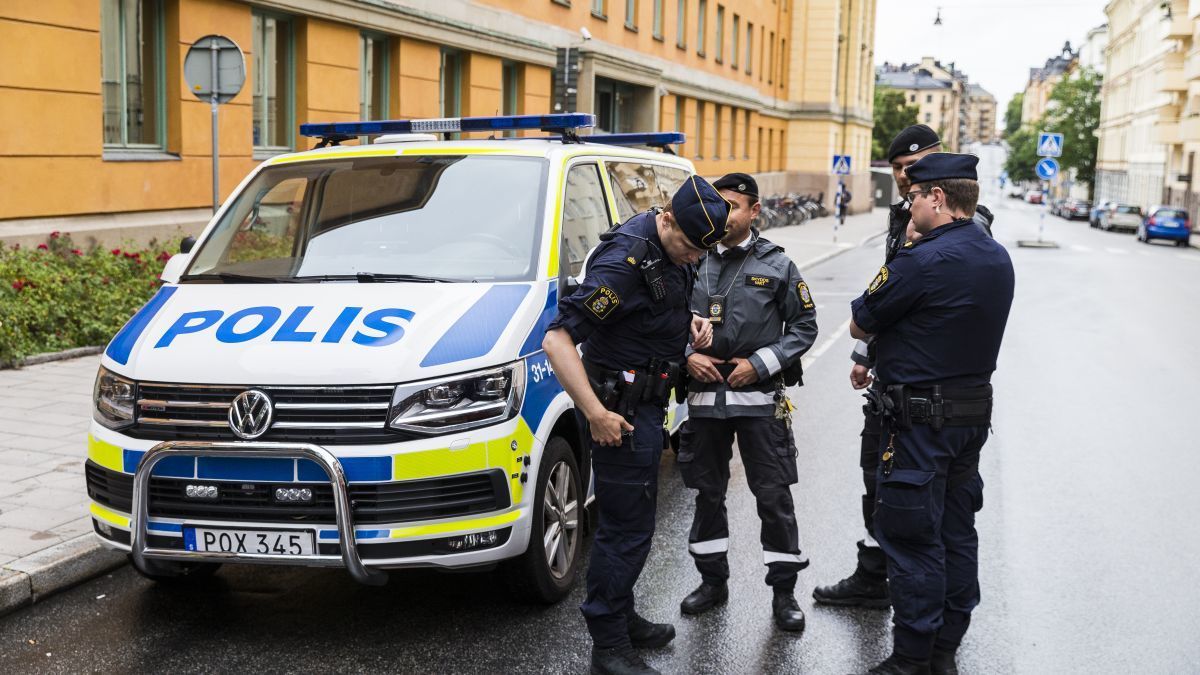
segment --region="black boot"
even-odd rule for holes
[[[891,606],[887,580],[871,578],[859,566],[852,575],[832,585],[815,588],[813,592],[813,598],[817,603],[839,606],[850,606],[885,609]]]
[[[629,645],[620,647],[604,648],[593,647],[590,671],[592,675],[660,675],[660,671],[648,666],[636,652]]]
[[[919,662],[904,658],[894,653],[887,658],[887,659],[868,671],[866,675],[931,675],[929,662]]]
[[[774,622],[779,629],[787,631],[798,632],[803,631],[805,624],[805,615],[799,607],[792,590],[775,589],[772,605]]]
[[[631,643],[636,648],[658,648],[666,645],[673,640],[676,634],[674,626],[669,623],[653,623],[635,613],[627,619],[628,632]]]
[[[724,603],[728,598],[728,588],[726,584],[715,585],[704,582],[682,601],[680,607],[682,613],[692,615],[700,614],[716,606]]]
[[[931,673],[934,675],[958,675],[956,663],[956,652],[943,650],[935,647],[931,660]]]

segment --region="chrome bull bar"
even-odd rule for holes
[[[131,522],[131,556],[138,569],[146,570],[146,556],[158,559],[193,562],[228,562],[249,561],[272,564],[299,564],[313,566],[344,566],[355,580],[366,585],[379,586],[386,584],[388,577],[385,572],[367,568],[362,561],[355,542],[353,517],[345,474],[339,461],[330,451],[312,443],[167,441],[156,445],[143,455],[134,474]],[[254,553],[227,553],[177,550],[151,547],[147,544],[149,513],[149,483],[154,467],[161,461],[171,456],[306,459],[316,462],[329,475],[334,501],[335,518],[341,555],[306,555],[282,556]],[[314,545],[319,552],[319,541],[314,532]]]

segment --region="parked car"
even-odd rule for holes
[[[1025,193],[1024,199],[1027,203],[1034,204],[1043,204],[1043,193],[1039,190],[1030,190]]]
[[[1091,203],[1085,200],[1076,200],[1066,200],[1060,208],[1059,213],[1060,216],[1069,220],[1073,220],[1078,218],[1087,219],[1091,209]]]
[[[1063,198],[1056,198],[1050,201],[1049,212],[1055,216],[1062,216],[1062,209],[1067,200]]]
[[[1138,230],[1142,224],[1143,212],[1139,206],[1117,203],[1113,207],[1102,212],[1100,219],[1099,227],[1107,232],[1115,229],[1126,230],[1133,232]]]
[[[1137,232],[1137,239],[1147,244],[1154,239],[1165,239],[1173,241],[1179,246],[1189,246],[1191,231],[1190,218],[1186,210],[1168,206],[1156,206],[1151,209],[1150,214],[1140,225]]]
[[[1111,208],[1114,203],[1110,200],[1106,200],[1094,206],[1089,213],[1089,225],[1094,228],[1099,226],[1099,222],[1101,213]]]

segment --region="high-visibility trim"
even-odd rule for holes
[[[782,370],[782,365],[772,348],[768,347],[762,347],[754,353],[762,360],[770,375],[774,375]]]
[[[99,440],[89,433],[87,444],[88,458],[101,467],[118,472],[124,472],[124,453],[121,447]]]
[[[710,407],[716,405],[716,392],[689,392],[687,398],[687,402],[689,406],[705,406]]]
[[[775,405],[774,392],[742,391],[727,391],[725,400],[726,406],[752,406]]]
[[[373,149],[351,150],[311,154],[286,155],[270,160],[268,164],[272,165],[303,161],[310,161],[356,157],[383,156],[394,156],[398,154],[396,147],[386,149]]]
[[[124,529],[129,529],[130,525],[130,518],[110,510],[94,502],[90,505],[90,512],[93,517]]]
[[[426,525],[414,526],[392,529],[389,538],[393,539],[444,534],[465,531],[483,530],[509,524],[519,519],[523,513],[522,509],[490,517]]]
[[[768,564],[776,562],[783,562],[801,564],[808,564],[808,560],[801,555],[768,551],[764,551],[764,564]]]
[[[719,539],[689,543],[689,552],[695,555],[703,555],[728,552],[729,538]]]

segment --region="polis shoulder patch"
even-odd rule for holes
[[[774,288],[777,281],[775,278],[757,275],[747,275],[744,281],[746,285],[765,288]]]
[[[815,305],[812,298],[811,294],[806,282],[800,281],[797,286],[797,291],[802,304],[803,309],[808,310],[814,309]]]
[[[620,301],[616,292],[606,286],[600,286],[589,296],[585,303],[588,309],[596,316],[602,320],[618,306]]]
[[[873,293],[886,283],[888,279],[888,270],[886,266],[883,266],[868,287],[868,294]]]

